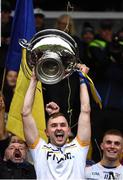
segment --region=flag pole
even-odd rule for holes
[[[2,81],[2,83],[0,91],[0,95],[3,95],[3,89],[5,81],[6,69],[5,67],[4,69]]]

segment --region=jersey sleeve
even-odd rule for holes
[[[43,139],[39,138],[31,145],[30,146],[29,148],[33,161],[35,161],[38,154],[42,148],[46,143]]]

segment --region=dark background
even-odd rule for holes
[[[69,0],[69,2],[70,2],[73,7],[74,5],[74,10],[77,11],[122,11],[123,9],[123,0],[110,0],[112,1],[104,0],[97,0],[99,1],[95,0]],[[68,1],[68,0],[34,0],[35,5],[38,5],[43,8],[41,9],[48,10],[66,10],[67,5]]]
[[[97,11],[120,11],[118,12],[123,11],[123,0],[97,0],[69,0],[69,1],[74,8],[74,11],[92,11],[90,12]],[[38,7],[37,6],[44,10],[48,11],[62,11],[66,10],[67,4],[68,4],[68,0],[33,0],[34,4],[34,7]],[[2,2],[6,2],[8,1],[11,5],[13,9],[15,8],[16,0],[1,0]]]

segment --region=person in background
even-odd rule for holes
[[[104,21],[100,21],[100,26],[98,30],[98,32],[95,37],[94,40],[89,43],[89,52],[90,60],[89,65],[92,76],[92,78],[94,81],[98,81],[98,79],[102,78],[104,73],[103,67],[104,68],[108,68],[109,64],[110,64],[109,57],[109,44],[110,44],[112,40],[113,30],[113,26],[112,22],[107,20],[102,20]]]
[[[123,151],[123,135],[119,130],[115,129],[111,129],[107,131],[106,131],[103,137],[103,140],[101,144],[101,149],[103,152],[102,156],[101,161],[89,167],[86,167],[86,179],[91,179],[95,180],[100,179],[98,180],[111,179],[117,179],[122,180],[123,178],[123,165],[121,165],[120,160],[121,155]]]
[[[36,32],[38,32],[44,29],[45,29],[45,16],[42,9],[38,8],[35,8],[34,10],[35,22]]]
[[[16,136],[15,135],[11,135],[13,136],[9,137],[9,143],[7,148],[5,149],[4,158],[0,163],[0,179],[36,179],[36,175],[35,170],[33,165],[27,161],[27,155],[28,149],[26,143],[22,140]]]
[[[15,88],[18,75],[18,73],[17,72],[12,70],[8,70],[6,74],[6,79],[9,86],[13,87],[13,92]]]
[[[0,179],[36,179],[36,175],[35,173],[34,166],[30,163],[27,161],[28,153],[28,149],[26,143],[21,139],[15,135],[13,135],[6,130],[5,125],[5,120],[4,116],[5,112],[5,105],[3,96],[1,94],[0,99]]]
[[[90,103],[89,96],[86,84],[82,78],[80,78],[80,93],[81,109],[78,121],[78,128],[76,138],[69,143],[67,143],[70,131],[70,126],[69,128],[68,122],[63,114],[59,112],[58,107],[59,107],[55,102],[55,105],[51,103],[47,104],[46,109],[49,113],[53,111],[47,121],[46,130],[46,134],[49,139],[49,143],[47,143],[41,138],[39,136],[35,121],[32,115],[32,108],[34,100],[37,81],[34,71],[33,70],[33,74],[31,78],[30,84],[25,97],[22,113],[24,131],[26,142],[30,148],[31,154],[33,158],[37,176],[38,179],[77,179],[84,179],[84,171],[86,164],[86,158],[89,146],[91,133],[90,118]],[[88,69],[85,65],[85,67],[78,65],[78,66],[83,72],[87,73]]]
[[[13,70],[8,70],[6,73],[5,84],[4,82],[3,92],[5,104],[5,110],[7,114],[9,111],[10,106],[14,93],[14,92],[16,85],[18,74],[18,72]]]
[[[80,61],[81,63],[81,55],[82,47],[80,38],[77,36],[76,31],[74,19],[69,15],[65,14],[64,14],[60,16],[59,16],[56,21],[55,28],[65,32],[69,34],[76,42],[78,46],[78,50]]]
[[[88,22],[84,22],[82,29],[81,35],[82,39],[85,43],[89,43],[94,40],[95,36],[95,31],[93,26]]]
[[[0,160],[2,160],[4,156],[5,149],[7,148],[9,142],[8,133],[6,132],[5,125],[5,107],[4,98],[1,92],[0,97]]]
[[[83,63],[87,65],[88,67],[90,66],[89,55],[89,45],[95,38],[95,31],[93,26],[88,22],[84,22],[83,27],[82,25],[81,39],[82,43],[81,41],[82,47],[81,54],[80,58],[81,57]]]
[[[123,38],[123,27],[118,30],[118,34],[120,38]]]

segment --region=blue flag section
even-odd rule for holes
[[[21,61],[22,52],[22,48],[19,44],[19,39],[23,39],[24,38],[28,41],[32,38],[35,33],[35,23],[33,9],[33,4],[32,0],[17,0],[16,3],[15,13],[14,16],[11,33],[11,38],[10,45],[8,51],[6,62],[6,69],[9,70],[13,70],[18,72],[20,67]]]

